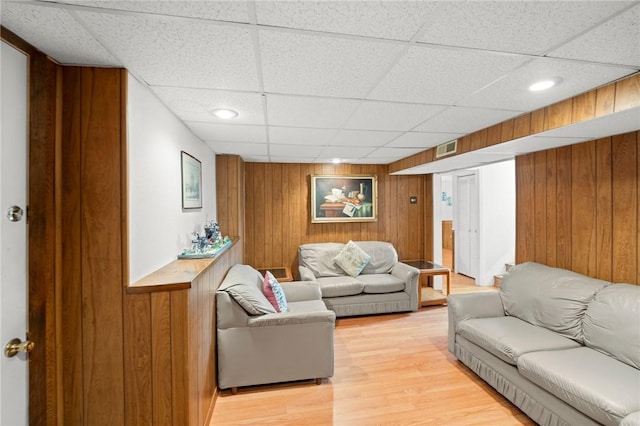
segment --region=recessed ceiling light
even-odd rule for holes
[[[546,90],[556,85],[558,80],[556,79],[549,79],[545,80],[542,80],[535,83],[530,86],[529,85],[529,90],[532,91],[541,91]]]
[[[234,118],[238,116],[238,112],[235,111],[230,109],[215,109],[210,111],[211,114],[221,119],[229,119]]]
[[[339,158],[334,158],[332,161],[333,164],[339,164],[343,161]]]

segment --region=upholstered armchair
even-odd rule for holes
[[[258,271],[247,265],[234,265],[229,271],[216,293],[218,374],[219,389],[231,389],[235,395],[238,387],[300,380],[315,379],[318,385],[323,378],[332,377],[334,369],[334,340],[335,314],[327,309],[321,298],[320,290],[316,283],[301,282],[279,283],[286,299],[287,311],[277,312],[264,294],[264,278]]]

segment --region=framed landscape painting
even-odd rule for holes
[[[311,175],[310,179],[311,189],[311,223],[350,222],[377,222],[377,175]]]
[[[202,208],[202,171],[201,162],[189,154],[181,150],[181,163],[182,185],[182,206],[183,210],[190,209],[198,209]]]

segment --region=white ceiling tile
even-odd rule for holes
[[[359,35],[380,38],[403,40],[410,40],[422,26],[424,16],[429,16],[439,5],[435,2],[395,1],[382,2],[378,1],[308,1],[301,2],[285,1],[257,1],[256,5],[257,23],[265,25],[344,34]]]
[[[262,29],[259,33],[264,85],[266,91],[289,94],[316,95],[349,98],[361,98],[367,94],[380,77],[383,71],[388,68],[402,48],[396,44],[361,40],[315,36]]]
[[[618,64],[640,66],[640,4],[625,13],[610,20],[572,41],[551,52],[549,56]]]
[[[295,157],[310,158],[314,158],[318,156],[322,149],[322,147],[318,146],[296,145],[290,145],[270,144],[269,149],[270,155],[280,157],[285,157],[290,156]]]
[[[277,144],[289,144],[310,146],[321,145],[326,145],[331,138],[335,135],[336,130],[332,129],[318,129],[269,126],[269,142]]]
[[[468,47],[508,52],[540,55],[574,37],[586,28],[590,27],[613,15],[623,8],[628,6],[630,2],[602,1],[470,1],[466,2],[447,2],[448,10],[444,11],[433,20],[433,24],[419,37],[420,41],[429,43]]]
[[[346,129],[367,130],[408,131],[445,108],[443,106],[421,105],[383,102],[370,101],[362,102],[354,114],[345,125]]]
[[[629,68],[584,63],[555,59],[541,58],[533,61],[519,69],[517,73],[513,73],[460,101],[458,105],[529,111],[566,99],[630,74],[637,70]],[[557,78],[561,79],[560,83],[548,90],[539,92],[529,92],[528,87],[536,81],[551,78]]]
[[[337,135],[330,141],[330,145],[356,146],[377,147],[384,145],[388,142],[402,134],[402,132],[386,131],[374,131],[352,130],[343,129],[339,131]]]
[[[384,146],[387,147],[418,148],[427,149],[433,147],[442,143],[450,141],[464,134],[456,133],[434,133],[412,132],[408,132],[395,139]]]
[[[383,147],[377,149],[368,155],[369,158],[388,157],[392,157],[398,159],[407,157],[422,151],[425,149],[421,148],[389,148]]]
[[[465,50],[447,49],[419,46],[410,48],[406,53],[371,93],[369,98],[395,101],[416,102],[435,104],[453,104],[466,95],[494,81],[510,71],[521,65],[529,59],[521,56],[500,54]]]
[[[339,128],[351,114],[358,104],[356,100],[295,96],[267,95],[268,124],[278,126],[313,127],[318,127]]]
[[[78,65],[113,66],[123,65],[115,58],[96,40],[64,10],[45,6],[41,7],[31,4],[7,2],[2,1],[2,25],[59,62],[63,64]]]
[[[332,159],[334,158],[347,159],[359,158],[365,156],[373,151],[376,148],[368,147],[358,147],[336,146],[328,146],[323,149],[320,154],[321,157]]]
[[[126,11],[141,12],[162,15],[166,15],[204,19],[237,22],[249,22],[249,17],[246,2],[218,1],[199,1],[191,0],[187,1],[143,0],[129,0],[125,1],[113,0],[104,1],[94,0],[64,0],[64,3],[115,10]]]
[[[259,155],[267,156],[267,144],[246,143],[210,141],[206,143],[218,154],[231,154],[244,156],[247,155]]]
[[[264,126],[223,124],[199,122],[188,122],[186,123],[197,136],[206,141],[224,141],[231,142],[266,143],[266,134]]]
[[[169,20],[136,16],[99,13],[75,12],[109,50],[116,52],[124,65],[151,85],[211,88],[218,89],[259,90],[252,38],[249,29],[215,25],[205,21],[193,21]]]
[[[270,158],[271,162],[276,163],[309,163],[315,160],[313,160],[308,157],[304,157],[284,156],[280,156],[270,155]]]
[[[450,107],[430,119],[413,130],[427,132],[448,132],[466,134],[491,126],[495,124],[519,115],[525,111],[517,111],[481,108]]]
[[[217,122],[231,124],[264,124],[263,99],[262,95],[258,93],[252,93],[183,88],[173,87],[152,86],[151,88],[165,104],[177,114],[179,118],[186,121]],[[220,119],[210,113],[213,109],[224,108],[235,110],[239,114],[236,118],[229,120]]]

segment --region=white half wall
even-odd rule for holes
[[[215,153],[208,145],[198,138],[160,102],[154,94],[129,74],[128,79],[127,119],[129,198],[129,245],[130,283],[134,282],[173,261],[182,250],[189,247],[193,232],[203,233],[203,226],[206,221],[216,219]],[[202,209],[182,211],[181,172],[181,151],[185,151],[202,162]]]

